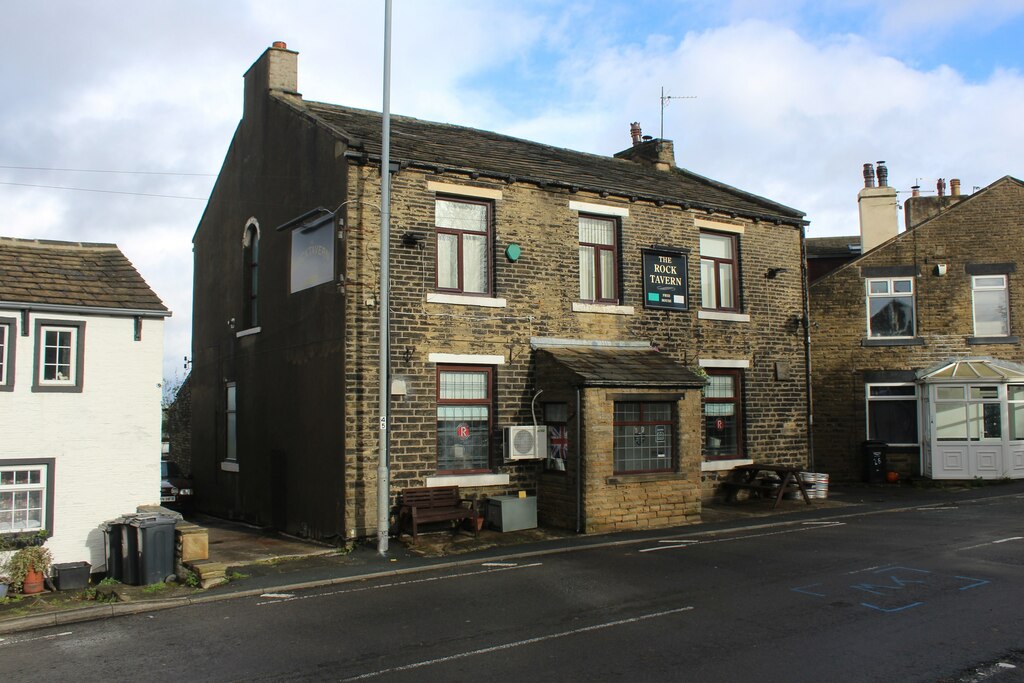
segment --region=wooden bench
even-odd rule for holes
[[[398,525],[398,539],[407,525],[411,528],[413,543],[417,541],[418,525],[425,523],[444,521],[456,521],[455,532],[458,533],[459,521],[470,520],[475,537],[477,533],[477,521],[478,513],[475,506],[471,500],[461,498],[458,486],[440,486],[434,487],[407,488],[402,491],[399,502]]]

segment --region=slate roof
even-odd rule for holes
[[[813,238],[809,238],[805,240],[807,256],[811,258],[855,257],[860,255],[860,235],[851,236],[836,236]],[[855,249],[851,250],[850,245],[855,245]]]
[[[669,356],[652,349],[579,346],[567,346],[538,349],[538,355],[549,354],[553,360],[575,374],[582,386],[631,387],[702,387],[707,383],[704,379]]]
[[[614,194],[725,212],[794,224],[802,223],[804,213],[772,201],[740,190],[677,167],[669,171],[659,171],[636,162],[560,148],[482,130],[400,116],[391,116],[391,160],[425,165],[440,170],[457,170]],[[304,102],[302,108],[347,141],[351,147],[379,161],[381,152],[381,113],[317,102]]]
[[[115,244],[67,242],[0,237],[0,305],[15,304],[41,304],[149,311],[169,315],[167,308]]]

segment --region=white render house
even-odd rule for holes
[[[138,505],[159,504],[162,364],[164,319],[171,314],[116,245],[0,238],[0,537],[45,530],[52,536],[46,543],[56,563],[88,561],[95,570],[105,566],[104,536],[99,524],[137,509]]]

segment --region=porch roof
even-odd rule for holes
[[[546,355],[555,363],[566,369],[577,378],[577,385],[596,387],[653,387],[700,388],[706,384],[706,380],[671,357],[652,348],[635,348],[572,346],[538,349],[538,362]]]
[[[1010,361],[998,360],[990,358],[967,358],[961,359],[949,360],[918,372],[918,379],[925,382],[952,381],[984,381],[1007,382],[1024,382],[1024,367]]]

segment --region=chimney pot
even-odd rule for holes
[[[912,196],[915,197],[919,197],[920,195],[920,187],[919,185],[915,185],[911,187],[912,192]]]
[[[945,196],[946,182],[944,178],[938,178],[936,185],[937,195],[940,197]]]
[[[878,187],[888,187],[887,181],[888,171],[884,160],[882,161],[878,161],[876,165],[877,169]]]
[[[863,166],[864,188],[871,188],[875,187],[875,174],[874,167],[869,163],[865,163]]]
[[[960,179],[954,178],[950,180],[950,192],[951,196],[960,196],[961,192],[960,187]]]
[[[286,42],[282,41],[275,41],[272,45],[273,48],[283,49],[287,49],[287,45]]]
[[[639,122],[632,122],[630,125],[630,133],[633,146],[641,144],[641,139],[642,133],[641,128]]]

